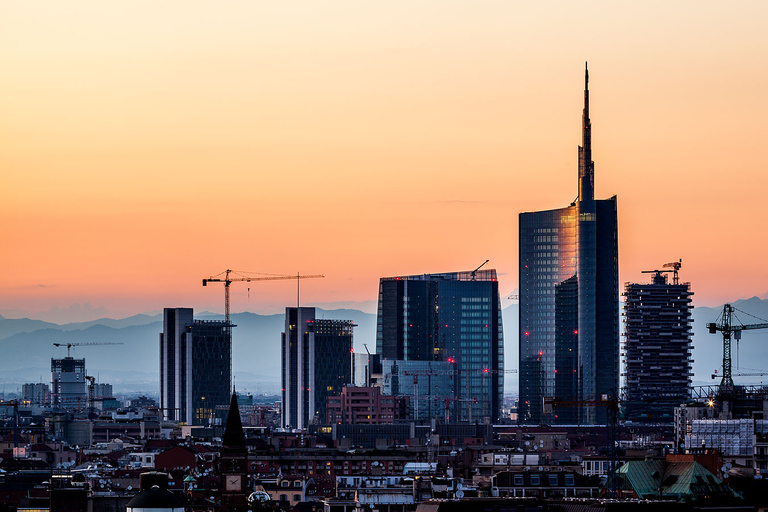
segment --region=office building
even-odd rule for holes
[[[87,399],[85,359],[76,359],[69,356],[61,359],[51,358],[51,394],[53,407],[71,408],[87,407]]]
[[[286,428],[295,428],[304,429],[312,422],[323,422],[326,418],[327,397],[340,395],[344,386],[352,383],[353,363],[353,329],[356,325],[350,320],[315,319],[315,307],[287,307],[285,318],[285,331],[281,334],[282,386],[282,426]]]
[[[208,425],[216,422],[216,406],[225,406],[229,403],[231,386],[231,329],[234,325],[221,321],[194,320],[192,308],[165,308],[163,315],[163,331],[160,335],[160,401],[164,419],[194,425]]]
[[[520,398],[518,417],[520,422],[530,424],[605,423],[607,408],[583,405],[584,401],[599,400],[604,395],[616,396],[619,390],[618,250],[617,197],[604,200],[594,200],[594,165],[591,152],[591,122],[589,116],[588,73],[585,73],[584,107],[582,122],[582,144],[579,148],[578,197],[568,207],[552,210],[521,213],[519,217],[519,296],[520,322],[519,326]],[[544,415],[543,397],[583,403],[581,407],[559,407]]]
[[[628,402],[625,409],[625,418],[632,421],[658,423],[674,423],[674,408],[687,401],[692,381],[692,294],[689,283],[678,283],[677,266],[674,271],[653,271],[651,283],[626,283],[624,295],[625,351],[625,383]],[[673,272],[673,282],[669,284],[667,272]]]
[[[457,405],[456,421],[483,421],[485,417],[493,421],[499,421],[503,395],[503,332],[496,270],[457,272],[380,278],[377,324],[376,352],[385,360],[448,362],[455,366],[454,401]]]
[[[405,419],[416,421],[428,421],[434,418],[439,418],[446,423],[457,422],[459,398],[457,392],[459,384],[459,374],[456,370],[458,366],[447,361],[421,361],[384,359],[382,363],[383,369],[383,393],[407,400],[409,406]],[[470,407],[468,414],[473,411]]]

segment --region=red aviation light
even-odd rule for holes
[[[578,335],[578,330],[575,330],[573,331],[574,335]]]
[[[352,348],[354,347],[350,348],[350,352],[353,353],[354,353],[354,348]]]
[[[526,331],[525,330],[524,335],[527,336],[529,335],[529,331]]]
[[[543,351],[540,350],[538,355],[541,356],[543,355]]]
[[[489,373],[489,369],[488,368],[484,368],[484,373],[487,373],[485,374]]]

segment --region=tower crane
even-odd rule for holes
[[[71,348],[81,346],[119,345],[125,344],[122,342],[88,342],[84,343],[53,343],[53,345],[57,347],[61,347],[66,346],[67,348],[67,357],[71,357]]]
[[[679,280],[678,273],[682,265],[682,258],[676,262],[667,263],[662,266],[662,268],[671,268],[671,270],[646,270],[641,273],[652,273],[657,275],[660,279],[661,273],[673,273],[673,284],[678,286]]]
[[[216,282],[220,282],[224,283],[225,295],[225,320],[228,325],[230,322],[230,285],[234,282],[269,281],[270,280],[289,280],[293,279],[297,280],[297,308],[299,305],[299,284],[301,279],[324,278],[325,276],[320,274],[308,275],[301,275],[298,273],[295,275],[289,275],[242,272],[228,269],[218,274],[202,280],[202,285],[206,287],[208,283]],[[257,274],[259,277],[246,276],[245,274]],[[231,277],[235,275],[238,277]]]
[[[730,304],[725,304],[721,315],[717,323],[708,323],[707,326],[709,333],[714,334],[720,331],[723,337],[723,373],[720,385],[721,391],[734,388],[734,383],[732,377],[731,350],[731,342],[732,338],[739,342],[742,330],[751,330],[768,328],[768,322],[764,323],[750,324],[743,324],[736,319],[737,324],[734,324],[734,313],[737,309]]]

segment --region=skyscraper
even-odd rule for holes
[[[458,410],[453,416],[461,420],[481,420],[486,417],[497,422],[500,416],[503,396],[503,332],[496,270],[477,270],[473,271],[380,278],[377,326],[377,352],[384,360],[451,362],[455,369],[453,397]],[[419,383],[427,383],[429,375],[419,370],[422,377]],[[430,388],[420,384],[424,390]]]
[[[315,319],[315,307],[287,307],[285,317],[285,330],[281,335],[282,358],[282,426],[288,428],[306,428],[314,418],[323,423],[326,418],[326,407],[327,397],[341,395],[343,387],[352,383],[353,349],[353,329],[356,325],[350,320]]]
[[[679,264],[675,263],[673,282],[669,283],[664,271],[654,271],[651,283],[626,283],[624,308],[626,363],[625,383],[628,402],[626,406],[626,419],[639,422],[670,423],[674,422],[674,408],[687,400],[692,380],[692,293],[689,283],[679,283],[677,272]]]
[[[546,416],[543,412],[543,397],[552,397],[567,401],[585,401],[598,399],[604,394],[617,395],[619,386],[618,254],[617,203],[615,196],[605,200],[594,200],[594,164],[591,153],[591,122],[589,116],[588,72],[585,72],[584,106],[582,124],[582,143],[578,152],[578,198],[567,207],[555,210],[521,213],[519,217],[520,347],[520,393],[519,418],[522,423],[603,423],[606,419],[606,408],[590,406],[559,408]]]
[[[223,321],[212,321],[194,320],[192,308],[165,308],[163,315],[163,331],[160,335],[160,401],[164,419],[183,422],[193,425],[206,425],[216,417],[215,410],[217,405],[227,405],[230,397],[231,383],[231,329],[233,325]]]

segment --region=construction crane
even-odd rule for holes
[[[293,279],[297,280],[297,308],[299,305],[299,285],[301,279],[324,278],[325,276],[320,274],[308,275],[301,275],[298,273],[294,275],[271,274],[243,272],[228,269],[218,274],[202,280],[202,285],[206,287],[208,283],[216,282],[220,282],[224,283],[225,293],[225,320],[228,325],[230,322],[230,285],[234,282],[269,281],[272,280],[289,280]],[[261,277],[251,277],[244,274],[256,274]],[[234,273],[238,277],[231,277]]]
[[[744,373],[732,373],[732,377],[750,377],[767,376],[768,372],[748,372]],[[718,374],[717,375],[717,371],[711,375],[712,380],[717,378],[722,376]]]
[[[661,273],[673,273],[673,284],[678,286],[679,282],[678,273],[681,267],[682,263],[682,258],[676,262],[667,263],[662,266],[662,268],[671,268],[671,270],[646,270],[641,273],[655,273],[660,279]]]
[[[67,348],[67,357],[71,357],[71,348],[81,346],[90,346],[113,345],[120,345],[125,344],[122,342],[88,342],[84,343],[53,343],[53,345],[57,347],[61,347],[66,346]]]
[[[732,390],[734,386],[732,375],[731,344],[731,340],[735,339],[738,345],[743,330],[751,330],[768,328],[768,322],[755,324],[742,324],[736,319],[737,324],[734,324],[734,311],[738,310],[730,304],[725,304],[721,315],[716,323],[708,323],[707,326],[709,333],[714,334],[721,331],[723,338],[723,373],[720,385],[721,391]],[[742,313],[749,314],[742,311]]]
[[[487,258],[482,264],[472,271],[471,272],[471,280],[474,281],[476,280],[476,275],[477,271],[478,271],[490,261]]]

